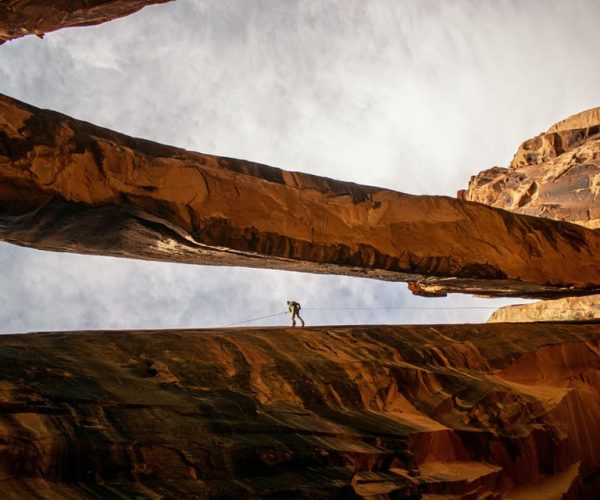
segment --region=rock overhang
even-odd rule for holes
[[[429,296],[455,292],[494,296],[557,297],[595,293],[600,290],[600,234],[575,225],[516,214],[475,203],[439,196],[417,196],[275,168],[247,161],[198,153],[127,136],[47,110],[39,109],[6,96],[0,96],[0,238],[7,242],[44,249],[213,265],[247,266],[332,274],[342,274],[413,283],[412,290]]]

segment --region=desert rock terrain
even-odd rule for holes
[[[577,320],[584,321],[600,319],[600,298],[597,294],[583,297],[569,297],[553,300],[540,301],[527,304],[512,305],[503,307],[494,312],[488,321],[493,322],[517,322],[540,321],[568,321]]]
[[[478,202],[519,213],[569,222],[596,229],[600,227],[600,202],[597,196],[600,188],[600,108],[594,108],[574,115],[551,126],[548,131],[524,142],[519,148],[508,168],[493,167],[472,177],[467,190],[458,194],[460,198]],[[504,307],[492,315],[489,321],[543,321],[591,319],[600,317],[600,297],[591,295],[582,299],[574,298],[539,302],[532,304]]]
[[[0,95],[0,239],[12,243],[44,249],[213,265],[263,267],[322,273],[355,275],[389,280],[414,282],[410,289],[424,295],[444,295],[447,291],[505,296],[556,297],[594,293],[600,289],[600,234],[575,225],[515,214],[478,204],[439,196],[416,196],[290,171],[245,161],[197,153],[126,136]]]
[[[592,228],[600,228],[600,200],[597,195],[600,191],[600,108],[595,108],[574,115],[554,125],[546,132],[524,142],[519,148],[509,168],[493,167],[472,177],[467,190],[458,194],[461,198],[520,213],[575,223]]]
[[[223,498],[291,497],[298,498],[432,498],[500,498],[518,498],[533,483],[537,492],[549,487],[568,498],[584,498],[598,486],[600,423],[600,326],[596,324],[550,324],[391,326],[345,326],[296,329],[278,328],[207,330],[76,332],[0,336],[0,407],[2,450],[0,487],[4,498],[22,498],[35,491],[42,498],[107,496]]]
[[[0,241],[42,249],[211,265],[262,267],[408,281],[413,293],[436,296],[451,292],[561,299],[510,308],[495,313],[494,323],[479,325],[354,326],[140,331],[79,331],[0,336],[0,491],[2,498],[385,498],[466,499],[596,498],[600,487],[600,324],[592,321],[600,279],[600,234],[596,202],[600,108],[572,116],[522,145],[508,170],[497,167],[475,176],[460,200],[436,196],[416,196],[290,171],[246,161],[192,152],[131,137],[0,95]],[[0,41],[67,27],[96,24],[128,14],[156,1],[64,0],[53,2],[10,0],[0,5]],[[550,319],[545,323],[506,323],[517,319]],[[584,312],[574,318],[566,313],[577,305]]]

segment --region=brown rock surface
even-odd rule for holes
[[[594,108],[574,115],[551,126],[548,131],[524,142],[520,147],[511,163],[511,168],[515,168],[544,163],[561,155],[578,148],[590,139],[598,139],[600,132],[600,108]]]
[[[596,295],[581,297],[570,297],[553,300],[548,300],[525,304],[506,306],[499,309],[494,312],[487,322],[519,322],[542,321],[584,321],[600,319],[600,296]]]
[[[508,169],[497,167],[484,171],[471,178],[468,190],[462,193],[462,198],[519,213],[572,222],[591,228],[600,228],[600,201],[597,196],[600,189],[600,108],[595,108],[572,116],[552,126],[547,132],[525,142],[521,145]],[[565,320],[582,320],[598,318],[598,295],[580,299],[570,298],[501,308],[490,317],[491,322],[548,321]]]
[[[216,265],[238,265],[364,276],[388,280],[421,281],[412,287],[416,292],[438,295],[453,291],[491,295],[552,297],[592,293],[600,289],[600,234],[577,226],[518,215],[446,197],[416,196],[279,169],[245,161],[195,153],[119,134],[54,112],[41,110],[4,96],[0,98],[0,240],[44,249]]]
[[[29,35],[42,36],[46,33],[68,27],[96,25],[131,14],[148,5],[168,2],[173,0],[3,0],[0,4],[0,45],[9,40]]]
[[[509,168],[493,167],[472,177],[467,190],[459,193],[459,197],[519,213],[576,223],[591,228],[600,227],[600,140],[600,108],[594,108],[568,118],[552,126],[547,132],[526,141],[519,148]]]
[[[81,332],[0,336],[0,488],[3,498],[20,498],[34,491],[43,499],[102,496],[237,497],[351,498],[356,495],[374,498],[404,498],[440,494],[469,498],[496,498],[500,492],[520,497],[533,484],[575,497],[593,489],[600,467],[600,324],[552,324],[321,327],[300,329],[272,328],[213,330]]]
[[[549,324],[334,327],[175,331],[85,332],[0,336],[0,492],[3,498],[173,497],[426,498],[592,498],[600,484],[600,324]],[[410,288],[426,296],[461,291],[499,295],[557,296],[589,293],[600,288],[599,235],[583,228],[525,217],[443,197],[418,197],[173,148],[125,136],[0,96],[0,239],[37,248],[205,264],[240,265],[359,275],[394,280],[421,279]],[[525,174],[552,182],[551,188],[497,169],[477,181],[492,188],[484,197],[493,205],[497,191],[520,181],[516,210],[539,215],[535,203],[555,197],[540,209],[544,215],[597,227],[595,207],[582,216],[582,207],[595,197],[598,149],[597,110],[559,123],[543,135],[524,144],[510,170],[554,166],[549,178],[532,169]],[[61,27],[94,24],[125,15],[156,1],[56,1],[9,0],[0,5],[0,42],[30,33],[39,35]]]

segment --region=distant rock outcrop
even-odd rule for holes
[[[215,265],[262,267],[322,273],[353,275],[413,283],[412,290],[429,296],[457,292],[504,296],[557,297],[600,292],[600,234],[574,225],[519,215],[447,197],[415,196],[271,167],[245,161],[191,152],[124,135],[50,111],[39,109],[0,95],[0,240],[43,249]]]
[[[591,228],[600,228],[600,125],[600,108],[595,108],[572,116],[555,124],[546,132],[524,142],[515,155],[509,168],[493,167],[472,177],[467,190],[459,193],[459,198],[482,203],[517,213],[570,222]],[[504,307],[494,313],[488,321],[495,322],[547,321],[568,320],[586,320],[600,318],[600,295],[579,298],[570,298]]]
[[[600,131],[600,108],[595,108],[575,115],[554,125],[546,132],[524,142],[517,152],[509,168],[493,167],[472,177],[467,190],[459,192],[460,198],[485,204],[519,213],[575,223],[591,228],[600,228]]]
[[[600,459],[600,325],[485,325],[381,326],[175,331],[81,332],[0,336],[0,410],[3,446],[0,455],[0,490],[5,498],[29,498],[33,490],[41,498],[157,497],[180,498],[419,498],[426,493],[452,498],[508,498],[534,490],[533,498],[592,498],[598,487]]]
[[[600,295],[591,295],[583,297],[569,297],[553,300],[547,300],[525,304],[511,305],[503,307],[495,311],[487,322],[522,322],[545,321],[579,321],[600,320]]]
[[[166,3],[173,0],[3,0],[0,4],[0,45],[9,40],[29,35],[35,35],[42,37],[49,32],[68,27],[87,26],[99,24],[131,14],[148,5]]]

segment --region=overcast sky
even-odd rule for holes
[[[521,142],[569,115],[599,105],[600,71],[597,42],[600,2],[593,0],[446,1],[348,0],[177,0],[98,27],[70,29],[11,42],[0,47],[0,91],[40,107],[50,108],[124,133],[203,152],[247,159],[280,167],[413,193],[454,195],[479,170],[508,163]],[[0,243],[0,332],[64,329],[217,326],[282,312],[289,297],[302,302],[309,324],[483,321],[492,311],[483,309],[309,311],[313,308],[359,307],[491,307],[508,301],[487,301],[461,296],[439,299],[412,298],[404,284],[270,271],[192,266],[41,252]],[[255,324],[284,324],[286,316],[277,316]]]

